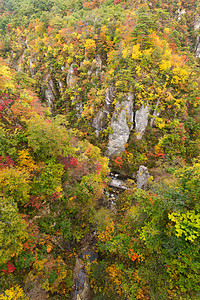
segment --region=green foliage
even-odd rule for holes
[[[56,228],[54,226],[55,220],[56,219],[51,216],[47,216],[40,218],[38,221],[38,223],[40,230],[42,233],[51,234],[53,235],[56,231]]]
[[[40,195],[40,194],[48,196],[58,193],[59,195],[62,191],[62,181],[61,183],[62,176],[64,172],[63,167],[61,164],[55,162],[55,159],[48,159],[50,160],[46,160],[46,164],[45,165],[41,167],[39,174],[33,178],[32,189],[32,194]]]
[[[174,178],[168,183],[163,184],[159,187],[152,187],[154,191],[133,190],[126,194],[118,200],[119,209],[117,220],[117,227],[110,225],[106,225],[104,231],[100,227],[97,236],[99,240],[99,250],[104,254],[104,258],[109,266],[116,262],[118,268],[120,263],[124,263],[124,268],[128,273],[128,269],[131,263],[133,268],[137,272],[132,279],[132,283],[135,287],[134,297],[139,297],[140,293],[144,293],[146,297],[164,299],[168,299],[173,296],[190,298],[197,297],[199,282],[198,275],[200,266],[198,257],[199,247],[199,206],[195,196],[193,183],[195,184],[198,194],[199,178],[198,180],[199,169],[199,165],[197,161],[190,167],[185,167],[176,172]],[[129,294],[131,289],[125,285],[126,279],[122,274],[122,296],[127,289]],[[113,287],[116,283],[116,278],[111,280]],[[100,210],[96,217],[101,217]],[[95,279],[96,284],[98,285],[98,279]],[[98,269],[98,265],[92,267]],[[106,274],[107,281],[109,276]],[[107,290],[106,295],[110,294]]]
[[[176,193],[174,199],[168,194],[164,193],[164,199],[160,201],[157,196],[151,208],[155,207],[156,211],[151,211],[150,218],[146,220],[146,225],[143,227],[141,237],[145,240],[145,244],[152,250],[157,251],[157,253],[162,252],[168,265],[168,271],[174,279],[177,275],[177,284],[179,292],[189,293],[189,295],[195,295],[195,291],[198,291],[198,282],[199,262],[195,260],[198,252],[199,244],[199,236],[200,232],[199,227],[199,212],[198,203],[195,207],[196,212],[191,210],[186,210],[186,207],[189,205],[188,198],[193,198],[193,190],[187,190],[187,183],[190,187],[190,182],[196,181],[196,188],[198,189],[199,184],[196,180],[196,171],[198,175],[199,167],[197,162],[192,167],[186,168],[186,167],[177,172],[179,180],[177,185],[175,182]],[[194,202],[190,202],[190,207],[194,207]],[[190,171],[190,177],[184,176]],[[155,204],[159,203],[160,208]],[[182,175],[184,179],[182,180],[180,174]],[[174,201],[177,205],[172,205]],[[187,257],[191,257],[188,261]],[[170,283],[171,287],[174,283]],[[185,286],[187,286],[187,292],[186,291]],[[162,217],[160,219],[160,212]],[[182,184],[183,181],[185,185]]]
[[[168,215],[169,219],[174,222],[175,222],[175,227],[176,233],[174,234],[178,237],[184,236],[184,239],[187,241],[194,242],[196,238],[198,238],[200,235],[200,214],[196,215],[195,212],[196,211],[188,211],[185,213],[181,213],[183,214],[177,213],[173,213]]]
[[[59,117],[52,119],[46,119],[40,116],[36,116],[28,121],[27,122],[28,145],[32,148],[35,155],[42,160],[46,160],[52,156],[56,157],[59,155],[71,155],[75,152],[71,149],[73,149],[70,144],[71,137],[69,131],[63,126],[60,124],[65,123],[65,118]]]
[[[30,188],[29,174],[26,170],[18,168],[8,167],[1,170],[0,171],[0,184],[1,190],[6,197],[10,197],[11,196],[14,200],[20,204],[25,204],[27,201],[28,203]]]
[[[30,267],[35,261],[34,254],[27,251],[24,251],[22,252],[18,255],[16,260],[15,261],[16,270],[23,270]]]
[[[178,177],[179,181],[179,187],[182,192],[187,204],[191,209],[195,208],[199,210],[199,206],[200,188],[200,165],[198,159],[197,161],[193,163],[193,165],[189,167],[185,167],[176,172],[176,176]]]
[[[9,0],[0,2],[0,53],[3,58],[0,62],[0,187],[2,199],[0,206],[0,257],[1,270],[15,256],[15,274],[0,273],[1,299],[25,299],[26,295],[16,283],[25,284],[28,291],[37,286],[45,291],[50,298],[68,297],[72,284],[72,271],[75,257],[86,244],[92,240],[99,252],[99,260],[91,265],[90,280],[94,299],[197,299],[199,291],[199,179],[200,169],[198,160],[199,152],[199,70],[198,61],[193,52],[198,32],[194,33],[194,17],[199,11],[198,1],[146,1],[96,0],[92,1],[73,0]],[[132,130],[124,151],[110,160],[110,167],[132,178],[140,165],[147,164],[150,173],[155,172],[169,178],[165,183],[160,177],[160,184],[151,183],[148,191],[136,190],[133,180],[128,182],[128,189],[119,195],[112,213],[107,202],[102,200],[107,183],[108,166],[109,160],[101,154],[100,147],[105,155],[109,137],[112,132],[111,121],[117,103],[127,100],[127,93],[133,93],[133,121],[127,124]],[[149,108],[149,124],[141,141],[136,133],[135,115],[142,105]],[[176,12],[184,7],[187,13],[178,16]],[[40,101],[47,102],[51,109],[42,106]],[[20,213],[26,217],[28,231]],[[98,139],[95,134],[94,126],[98,126]]]
[[[1,196],[0,211],[1,209],[0,218],[0,243],[1,247],[0,254],[0,264],[5,263],[13,257],[19,254],[22,249],[23,241],[27,238],[26,225],[24,221],[22,219],[18,211],[16,203],[15,203],[11,197],[6,197]]]

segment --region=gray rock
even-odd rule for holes
[[[158,107],[159,103],[159,99],[158,98],[156,105],[156,106],[153,112],[153,116],[150,121],[150,126],[153,127],[154,125],[154,124],[156,117],[158,117],[159,116],[161,111],[160,110]]]
[[[31,74],[31,78],[34,78],[35,72],[35,68],[32,66],[34,66],[34,62],[37,60],[33,59],[30,58],[29,61],[29,69]]]
[[[53,101],[55,100],[56,94],[56,90],[53,80],[52,81],[51,77],[49,73],[46,78],[47,85],[47,89],[46,87],[44,94],[45,93],[46,102],[48,107],[50,107],[51,110],[53,106]]]
[[[197,14],[195,17],[194,26],[195,31],[198,31],[200,28],[200,15]]]
[[[45,96],[47,105],[51,110],[53,106],[53,102],[55,99],[54,94],[53,94],[51,89],[50,86],[47,86],[47,89],[45,91]]]
[[[63,93],[63,85],[62,81],[58,79],[58,83],[60,92]]]
[[[198,35],[197,37],[195,49],[196,55],[196,57],[198,57],[199,59],[200,55],[200,36]]]
[[[75,283],[76,289],[76,290],[80,290],[83,289],[85,280],[85,276],[86,276],[84,268],[80,269],[80,270],[78,274],[78,277]]]
[[[196,57],[200,57],[200,34],[198,34],[197,37],[196,43],[195,47]],[[194,26],[194,28],[196,32],[199,31],[200,27],[200,15],[197,14],[195,17]]]
[[[110,210],[113,215],[116,215],[117,213],[117,207],[115,203],[113,202],[111,202],[110,206]]]
[[[98,54],[96,57],[96,76],[100,70],[101,72],[102,66],[102,60],[100,55]]]
[[[128,188],[125,186],[123,181],[118,179],[112,179],[112,180],[109,184],[110,187],[115,188],[123,189],[124,190]]]
[[[76,115],[78,119],[81,118],[81,115],[83,111],[83,104],[81,101],[75,104]]]
[[[77,77],[74,72],[74,65],[75,67],[74,63],[72,63],[69,68],[67,75],[67,87],[70,88],[74,86],[77,80]],[[77,118],[80,118],[83,110],[83,105],[81,101],[77,101],[77,100],[76,96],[73,101],[72,99],[72,105],[74,105],[75,109],[75,111]],[[60,86],[60,83],[59,84]]]
[[[72,87],[75,83],[76,81],[76,77],[74,73],[74,65],[73,62],[69,68],[67,75],[67,84],[68,88]]]
[[[148,183],[149,173],[147,167],[146,167],[142,165],[142,166],[139,167],[139,172],[138,170],[136,179],[137,185],[137,189],[146,189],[148,187]]]
[[[182,16],[182,15],[186,14],[186,10],[184,9],[178,9],[178,21],[180,21]]]
[[[83,252],[80,256],[80,258],[82,258],[88,262],[88,263],[92,263],[98,260],[98,253],[91,249],[87,249],[87,250]]]
[[[142,105],[140,109],[136,111],[135,118],[135,128],[137,136],[136,135],[137,140],[140,140],[142,137],[146,129],[148,123],[149,109],[148,102],[146,106],[144,106]]]
[[[120,103],[119,101],[117,102],[115,110],[111,120],[111,126],[114,132],[109,135],[108,150],[108,156],[118,154],[126,148],[124,147],[128,140],[130,133],[132,129],[133,125],[129,126],[128,127],[128,122],[132,123],[133,121],[133,95],[134,94],[130,93],[127,96],[127,100],[124,101]]]
[[[108,110],[109,109],[110,109],[111,104],[112,105],[114,97],[114,93],[115,91],[114,87],[110,87],[106,89],[105,102]]]
[[[105,128],[107,117],[109,113],[105,110],[107,109],[101,109],[97,114],[93,121],[92,125],[95,129],[96,136],[98,139],[99,135],[99,132],[103,129]]]
[[[106,89],[105,101],[105,105],[104,106],[97,114],[93,121],[92,125],[95,129],[96,136],[98,139],[99,135],[99,132],[105,129],[107,123],[107,119],[111,112],[111,106],[113,102],[114,96],[114,88],[112,87],[110,87]]]
[[[89,298],[90,291],[89,280],[88,276],[86,272],[84,264],[81,259],[80,260],[77,256],[75,263],[75,266],[73,274],[73,277],[75,285],[75,290],[72,297],[73,300],[81,299],[82,300],[88,300]]]

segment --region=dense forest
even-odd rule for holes
[[[196,300],[200,298],[200,93],[200,2],[196,0],[48,0],[0,0],[0,233],[0,300],[20,300],[70,299],[74,300],[141,299],[165,300],[169,299]]]

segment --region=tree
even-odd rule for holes
[[[0,170],[0,184],[1,192],[2,192],[4,196],[9,197],[11,196],[19,205],[28,202],[30,189],[29,174],[26,170],[19,168],[7,167]]]
[[[168,288],[171,292],[174,288],[175,293],[179,295],[189,295],[189,297],[196,297],[199,289],[199,277],[200,263],[198,257],[200,238],[200,229],[199,220],[200,216],[198,200],[199,200],[199,184],[200,166],[198,162],[196,162],[190,167],[185,167],[179,170],[174,176],[179,179],[171,186],[162,186],[162,194],[159,194],[153,197],[153,204],[143,206],[143,209],[146,214],[145,224],[141,230],[141,237],[144,241],[148,249],[157,256],[161,255],[166,267],[165,271],[168,275],[166,280],[169,284]]]
[[[3,294],[0,295],[0,300],[26,300],[30,299],[26,295],[23,290],[19,285],[14,285],[16,286],[9,288],[11,289],[6,289]]]
[[[28,145],[32,148],[35,155],[42,160],[45,160],[53,156],[55,158],[59,155],[63,155],[67,156],[69,155],[73,155],[74,149],[72,146],[72,138],[69,130],[68,130],[63,126],[66,122],[65,117],[59,115],[54,119],[46,119],[42,116],[36,116],[27,121],[28,129],[27,127],[28,141]]]
[[[6,263],[10,259],[19,254],[23,247],[23,243],[28,236],[26,230],[26,225],[24,221],[21,217],[18,211],[17,205],[14,201],[12,197],[5,197],[1,195],[0,210],[0,264]]]

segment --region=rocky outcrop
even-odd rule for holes
[[[72,295],[72,299],[75,300],[87,300],[91,299],[90,294],[90,287],[89,283],[88,272],[90,271],[90,267],[92,263],[97,262],[98,258],[98,254],[90,247],[83,251],[79,257],[76,257],[74,270],[73,274],[74,286],[74,291]]]
[[[182,16],[182,15],[186,14],[186,10],[184,9],[178,9],[178,21],[180,21]]]
[[[148,186],[149,173],[147,167],[146,167],[142,165],[142,166],[139,167],[139,172],[138,170],[136,180],[137,184],[137,189],[146,189]]]
[[[35,73],[35,69],[34,64],[36,60],[35,59],[31,59],[30,57],[29,62],[29,68],[31,76],[31,78],[34,78]]]
[[[100,110],[99,111],[93,121],[92,125],[95,129],[96,136],[98,139],[99,135],[99,132],[106,128],[108,117],[111,113],[112,109],[111,106],[113,102],[114,96],[114,88],[112,87],[110,87],[106,89],[105,96],[105,103],[104,107]]]
[[[150,126],[153,127],[154,125],[154,124],[156,117],[158,117],[159,116],[161,111],[160,110],[158,107],[159,105],[159,100],[157,100],[156,106],[155,106],[152,117],[150,121]]]
[[[95,61],[96,65],[96,76],[100,70],[101,71],[103,64],[101,56],[98,54],[96,57],[96,63]]]
[[[110,187],[119,189],[124,190],[128,189],[127,188],[124,184],[124,182],[123,181],[119,179],[113,178],[111,182],[109,184]]]
[[[129,138],[130,132],[132,130],[133,124],[132,126],[133,120],[133,95],[134,94],[130,93],[127,96],[127,100],[121,102],[117,101],[116,107],[113,115],[111,121],[111,126],[113,131],[114,132],[109,135],[108,150],[108,155],[111,156],[117,154],[121,152],[125,149],[125,145],[127,142]]]
[[[146,129],[148,122],[149,112],[149,108],[148,104],[145,106],[142,105],[140,109],[136,111],[135,116],[135,124],[136,136],[137,140],[140,140],[142,137]]]
[[[51,110],[53,107],[53,103],[56,97],[56,93],[57,94],[55,85],[49,73],[46,78],[46,88],[44,92],[47,105]]]
[[[52,91],[48,85],[47,88],[45,91],[45,97],[47,105],[51,110],[53,106],[53,102],[55,99],[53,94]]]
[[[62,95],[63,92],[63,85],[62,81],[58,79],[59,90]]]
[[[197,38],[195,47],[196,57],[200,57],[200,34],[197,34]],[[197,13],[196,17],[195,15],[194,28],[197,33],[200,29],[200,17]]]
[[[67,83],[67,87],[70,88],[74,87],[77,81],[77,68],[76,68],[74,63],[72,63],[69,68],[68,72],[67,73],[67,77],[66,79]],[[74,97],[72,101],[71,100],[72,105],[74,105],[76,115],[78,119],[80,118],[83,110],[83,105],[82,101],[78,101],[77,97]],[[60,87],[60,82],[59,85]],[[76,91],[76,86],[75,89]],[[61,88],[63,88],[62,86]]]
[[[200,57],[200,37],[198,34],[195,48],[196,56],[196,57]]]
[[[98,139],[99,135],[99,132],[105,128],[106,126],[107,117],[109,113],[106,109],[103,109],[99,111],[93,121],[92,125],[95,129],[96,136]]]
[[[109,112],[110,110],[110,106],[112,105],[114,97],[114,91],[115,91],[114,87],[109,87],[108,89],[107,87],[105,94],[106,92],[105,96],[105,100],[106,108]]]
[[[73,62],[69,68],[67,75],[67,84],[68,88],[72,87],[75,83],[76,82],[76,78],[74,70],[74,65]]]
[[[72,298],[74,300],[79,300],[79,299],[83,300],[87,300],[89,299],[90,289],[88,276],[86,273],[85,267],[83,261],[79,258],[77,257],[75,262],[75,266],[73,275],[75,284],[75,290],[74,294]]]

